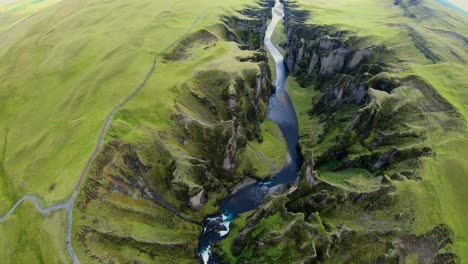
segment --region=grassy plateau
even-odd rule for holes
[[[155,57],[160,54],[158,63],[145,88],[115,115],[106,137],[104,151],[116,146],[115,167],[120,153],[125,162],[128,155],[146,156],[144,163],[152,162],[152,151],[160,152],[161,160],[155,161],[153,173],[165,173],[176,165],[179,175],[193,175],[193,161],[201,156],[198,145],[181,143],[175,115],[180,114],[206,131],[212,128],[216,137],[222,132],[226,139],[231,130],[230,124],[217,119],[229,115],[220,94],[225,91],[219,85],[232,83],[233,96],[240,92],[246,93],[237,97],[239,109],[250,106],[249,98],[258,101],[256,123],[244,123],[256,135],[250,137],[247,151],[240,147],[233,158],[238,159],[245,155],[266,164],[257,169],[248,158],[244,158],[244,172],[260,178],[268,177],[285,163],[285,158],[271,153],[286,146],[275,124],[266,123],[260,127],[266,107],[265,99],[253,98],[251,90],[243,90],[245,85],[251,88],[260,70],[258,63],[250,59],[254,54],[228,39],[224,19],[234,15],[240,18],[249,19],[237,11],[247,7],[258,7],[256,1],[156,1],[142,0],[132,1],[31,0],[0,2],[0,215],[4,215],[18,199],[25,195],[35,195],[44,207],[68,201],[80,178],[80,174],[96,145],[106,117],[142,83],[150,70]],[[106,169],[106,174],[94,175],[105,154],[100,154],[89,173],[92,180],[85,180],[84,194],[80,194],[74,212],[72,243],[79,258],[85,263],[101,259],[155,261],[153,251],[163,251],[157,261],[170,263],[182,246],[187,257],[180,256],[180,262],[194,262],[197,239],[201,231],[199,225],[185,221],[159,206],[139,198],[148,194],[138,188],[129,199],[126,183]],[[42,216],[25,201],[0,227],[1,257],[6,263],[69,262],[65,249],[65,210]],[[177,210],[186,211],[172,192],[167,189],[163,178],[148,179],[164,199],[157,200],[176,204]],[[218,194],[212,194],[205,208],[191,216],[200,222],[206,213],[215,213]],[[190,195],[201,188],[181,178],[179,184],[190,189]],[[103,187],[92,189],[93,180],[99,182],[101,176],[108,180]],[[223,79],[207,73],[221,69]],[[143,148],[148,140],[156,145],[151,148]],[[116,247],[116,241],[129,247]],[[269,91],[260,95],[268,99]],[[238,61],[246,56],[246,63]],[[208,146],[214,142],[205,141]]]
[[[33,194],[43,208],[68,202],[78,187],[79,191],[73,207],[71,244],[81,263],[197,263],[197,250],[203,219],[218,212],[218,205],[237,186],[249,178],[264,180],[271,178],[287,162],[285,141],[277,125],[265,118],[269,96],[274,92],[272,61],[263,49],[263,35],[271,14],[272,1],[242,0],[165,1],[161,0],[0,0],[0,218],[22,197]],[[213,246],[213,251],[225,263],[431,263],[467,263],[468,257],[468,15],[442,1],[422,0],[285,0],[285,23],[279,23],[271,39],[284,56],[289,72],[287,87],[299,121],[299,147],[304,160],[297,183],[285,194],[268,197],[259,208],[240,215],[232,222],[230,236]],[[67,210],[61,209],[42,215],[28,199],[0,224],[0,263],[72,263],[67,250]],[[79,186],[80,176],[95,149],[107,118],[114,111],[102,144]]]
[[[466,121],[468,117],[468,69],[466,65],[468,58],[467,38],[468,34],[468,17],[435,1],[414,1],[418,5],[411,5],[404,1],[398,6],[391,1],[350,0],[346,1],[319,1],[299,0],[295,2],[300,10],[309,10],[310,15],[305,23],[332,26],[365,40],[358,44],[360,48],[376,45],[385,45],[393,58],[393,73],[399,77],[417,76],[432,88],[435,92],[417,87],[412,83],[406,84],[392,91],[391,95],[401,102],[405,101],[423,110],[423,114],[417,122],[407,124],[415,131],[426,131],[424,142],[411,141],[404,144],[412,147],[422,144],[427,145],[435,152],[435,156],[423,158],[419,174],[423,180],[417,182],[409,180],[391,182],[397,189],[397,195],[402,207],[410,205],[413,209],[415,218],[411,225],[411,230],[417,234],[422,234],[439,224],[447,224],[454,233],[454,252],[458,255],[460,263],[468,262],[468,197],[465,192],[468,187],[468,127]],[[323,126],[322,117],[318,116],[309,117],[311,101],[316,100],[317,92],[312,85],[304,88],[299,86],[294,78],[288,78],[288,88],[297,112],[302,134],[310,134],[313,139],[321,133]],[[349,177],[360,181],[358,187],[366,176],[357,172],[326,172],[326,166],[317,169],[321,179],[335,185],[338,180],[345,181],[349,189]],[[434,99],[424,103],[424,97],[441,97],[454,107],[457,114],[448,114]],[[326,139],[313,147],[312,152],[317,155],[332,142]],[[329,131],[330,138],[334,142],[333,133]],[[369,188],[372,184],[364,183],[365,188]],[[389,96],[384,93],[377,96]],[[348,113],[356,110],[348,109]],[[362,148],[356,151],[362,153]],[[355,178],[355,173],[360,177]]]

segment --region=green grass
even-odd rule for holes
[[[252,0],[226,1],[203,0],[195,2],[179,1],[172,2],[141,0],[133,1],[115,0],[84,1],[45,0],[24,2],[16,1],[0,6],[0,157],[0,216],[5,213],[24,194],[35,194],[42,205],[49,205],[69,199],[78,181],[81,171],[95,146],[106,115],[138,87],[151,67],[154,57],[187,32],[197,17],[203,15],[192,31],[205,28],[216,35],[223,33],[214,25],[220,23],[220,15],[233,14],[247,4],[253,4]],[[138,142],[150,130],[167,131],[175,127],[169,116],[179,111],[173,107],[181,94],[176,89],[184,89],[198,71],[222,68],[232,73],[236,73],[259,68],[255,63],[239,63],[235,56],[252,56],[251,52],[239,50],[237,44],[222,41],[206,50],[199,45],[191,50],[192,55],[185,61],[167,63],[161,60],[144,90],[116,115],[106,138],[108,143],[113,135],[131,143]],[[65,249],[64,217],[46,216],[44,221],[55,221],[55,228],[62,228],[47,238],[38,234],[40,218],[33,207],[21,208],[21,224],[14,223],[17,213],[0,226],[0,237],[15,239],[14,250],[32,245],[36,248],[11,255],[13,262],[31,262],[38,258],[39,250],[53,262],[68,262],[62,254]],[[111,232],[122,236],[128,232],[138,241],[153,242],[158,239],[185,240],[189,237],[191,245],[197,240],[200,229],[191,227],[183,228],[188,233],[172,234],[168,230],[175,225],[160,226],[156,223],[141,223],[139,216],[112,218],[114,213],[95,205],[93,214],[87,216],[112,219],[100,231]],[[102,242],[95,252],[111,252],[122,261],[139,253],[130,247],[118,248],[110,243]],[[185,108],[186,115],[202,122],[210,123],[194,109]],[[205,211],[214,212],[217,198],[213,194]],[[175,153],[180,153],[176,144],[168,143]],[[84,222],[74,219],[74,230]],[[1,251],[0,258],[10,256],[8,251]],[[273,139],[277,135],[265,132],[264,136]],[[77,253],[81,258],[86,255],[77,247]],[[272,156],[273,161],[277,163],[277,156]],[[174,260],[165,259],[167,264]],[[162,217],[175,218],[171,215]]]
[[[375,177],[371,177],[367,176],[367,171],[361,171],[347,170],[339,173],[329,172],[325,172],[319,177],[324,181],[333,184],[331,185],[339,186],[344,189],[349,191],[366,193],[371,192],[377,191],[381,186],[382,176]]]
[[[224,12],[214,0],[195,3],[176,2],[170,5],[164,5],[154,1],[98,1],[85,5],[81,0],[56,2],[36,11],[33,16],[15,24],[9,20],[12,28],[2,34],[2,48],[0,52],[0,79],[2,86],[0,93],[0,112],[2,116],[0,123],[0,138],[6,138],[4,169],[0,199],[0,212],[4,213],[23,194],[38,194],[47,205],[67,199],[76,185],[80,173],[95,144],[106,115],[139,85],[150,68],[154,56],[187,31],[194,20],[206,8],[211,7],[203,21],[197,27],[199,28],[216,23],[220,13]],[[164,92],[174,85],[174,80],[182,80],[181,73],[174,68],[167,69],[172,73],[155,79],[157,85],[151,83],[142,96],[154,95],[165,106],[169,100]],[[230,8],[238,7],[247,2],[227,1],[222,6]],[[2,16],[20,16],[2,8]],[[164,66],[159,65],[156,74],[164,74]],[[231,47],[225,46],[218,50],[226,52]],[[124,8],[126,13],[115,12]],[[211,58],[220,54],[214,53]]]
[[[75,209],[74,214],[78,216],[73,223],[75,232],[74,237],[80,236],[79,242],[74,242],[74,248],[81,261],[88,263],[93,262],[90,253],[97,257],[122,261],[136,258],[142,261],[155,261],[159,263],[169,260],[165,258],[175,253],[171,251],[185,249],[178,254],[180,262],[187,261],[187,255],[191,256],[191,251],[196,249],[192,242],[197,240],[200,233],[200,227],[183,221],[170,212],[161,209],[148,201],[136,199],[117,193],[110,193],[100,190],[101,200],[93,200],[88,204],[84,213]],[[157,248],[158,259],[154,259],[139,250],[142,246],[149,248]],[[114,238],[109,241],[103,238],[110,233]],[[126,241],[116,245],[116,239]],[[81,227],[91,227],[92,229],[85,230]]]
[[[314,97],[319,93],[312,87],[303,88],[298,85],[294,77],[288,77],[286,85],[288,92],[293,103],[298,121],[300,125],[299,128],[299,134],[310,133],[315,131],[319,133],[321,129],[318,128],[319,124],[316,120],[309,117],[309,113]]]
[[[231,223],[230,226],[230,231],[229,236],[228,236],[224,239],[220,241],[220,247],[222,251],[225,255],[227,259],[227,262],[232,264],[237,263],[237,258],[232,254],[231,247],[234,238],[239,235],[240,231],[244,228],[247,222],[248,217],[253,213],[251,212],[247,212],[237,216]]]
[[[287,147],[281,131],[273,121],[267,120],[261,125],[263,140],[263,142],[253,141],[249,142],[243,157],[241,164],[242,170],[252,173],[255,178],[264,179],[271,177],[285,165],[287,161]]]
[[[435,90],[454,106],[465,120],[468,116],[467,98],[468,88],[468,70],[461,60],[468,61],[468,51],[465,44],[456,35],[468,36],[468,18],[435,2],[423,1],[423,5],[438,15],[427,15],[426,11],[416,8],[410,10],[417,18],[404,17],[402,8],[393,5],[393,1],[352,0],[348,1],[319,1],[299,0],[300,8],[312,11],[308,23],[333,25],[341,29],[349,30],[355,35],[363,37],[367,40],[361,44],[363,47],[374,44],[385,44],[395,57],[401,59],[398,63],[398,75],[402,77],[410,75],[417,75],[433,86]],[[427,140],[423,143],[429,146],[438,154],[435,158],[423,158],[423,169],[419,171],[422,178],[421,182],[406,181],[394,184],[398,187],[400,200],[409,201],[415,206],[415,222],[412,230],[417,233],[424,233],[440,223],[446,223],[455,233],[454,252],[464,261],[468,260],[468,226],[464,223],[468,222],[467,208],[468,198],[466,191],[468,184],[467,150],[468,142],[466,121],[460,121],[455,130],[447,133],[443,128],[448,118],[444,113],[427,113],[424,127],[429,131]],[[299,88],[290,78],[289,90],[297,111],[301,129],[307,131],[316,125],[304,115],[310,105],[310,98],[314,94],[302,95],[308,92]],[[412,29],[426,45],[440,60],[436,65],[427,59],[422,52],[415,47],[408,28]],[[417,104],[417,96],[408,91],[409,87],[406,91],[409,100]],[[322,172],[329,180],[335,178],[333,174]],[[412,128],[420,130],[421,126]]]
[[[317,169],[319,172],[317,176],[319,179],[331,185],[347,190],[351,192],[364,193],[374,192],[380,188],[383,176],[376,177],[375,175],[364,169],[358,168],[352,168],[340,171],[332,171],[322,167]]]
[[[65,248],[66,212],[65,210],[58,211],[48,215],[41,215],[35,208],[32,202],[27,200],[4,222],[0,226],[0,242],[2,245],[0,248],[0,255],[3,263],[26,263],[37,262],[60,263],[69,263],[71,260]]]
[[[416,74],[421,77],[435,87],[440,94],[454,106],[462,114],[465,119],[468,119],[468,90],[467,75],[468,71],[466,65],[450,62],[445,62],[433,65],[413,65],[408,71],[401,74],[403,76],[410,74]]]
[[[268,199],[249,219],[249,224],[248,228],[244,228],[240,237],[236,225],[234,232],[229,236],[236,236],[239,242],[233,245],[238,255],[233,257],[231,251],[224,246],[230,242],[223,242],[222,248],[228,257],[228,263],[242,263],[246,262],[257,263],[293,263],[311,256],[315,251],[314,243],[317,236],[313,227],[305,221],[303,213],[294,214],[285,210],[285,196],[275,196]],[[245,225],[244,220],[241,220],[239,224]],[[227,240],[233,240],[228,237]]]

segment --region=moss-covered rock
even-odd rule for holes
[[[80,220],[75,221],[78,250],[94,261],[173,263],[175,258],[179,262],[195,262],[202,220],[207,216],[216,212],[219,201],[226,197],[231,188],[248,176],[242,164],[249,141],[270,143],[271,138],[262,131],[262,123],[265,119],[268,99],[275,89],[270,82],[270,72],[262,42],[267,20],[271,14],[271,1],[262,1],[258,8],[249,8],[231,16],[222,18],[221,24],[189,34],[181,39],[180,43],[164,55],[165,63],[181,62],[191,59],[193,48],[209,49],[223,41],[237,41],[228,45],[237,45],[249,50],[240,52],[251,58],[247,60],[228,58],[234,64],[224,70],[212,66],[209,59],[202,69],[194,72],[191,77],[174,84],[170,96],[177,99],[172,101],[168,98],[167,108],[172,110],[170,116],[161,116],[157,109],[146,109],[143,117],[129,111],[124,116],[133,116],[141,128],[138,132],[116,133],[110,138],[94,163],[77,202],[76,218]],[[168,123],[166,131],[157,130],[152,123],[156,120],[146,120],[148,116],[157,117],[157,122]],[[262,173],[272,175],[266,169],[262,167]],[[129,126],[127,122],[120,122],[121,126]]]
[[[435,154],[425,144],[424,114],[428,111],[406,97],[408,80],[398,78],[390,73],[395,70],[388,59],[390,53],[382,46],[361,46],[367,41],[361,40],[350,32],[341,31],[329,26],[303,24],[308,13],[296,9],[296,3],[284,0],[286,13],[286,32],[288,39],[285,63],[299,85],[317,91],[310,103],[309,117],[324,129],[320,132],[312,131],[301,135],[300,144],[304,160],[300,173],[300,180],[287,196],[272,198],[252,214],[231,244],[231,251],[241,263],[255,263],[259,259],[270,262],[307,263],[394,263],[408,261],[451,263],[455,258],[450,249],[450,231],[443,226],[420,236],[410,234],[414,219],[412,207],[400,199],[399,190],[392,185],[394,180],[417,180],[421,178],[417,171],[420,167],[420,158]],[[286,220],[293,226],[300,222],[300,227],[312,235],[308,238],[291,232],[294,237],[283,237],[287,230]],[[278,236],[297,247],[290,248],[270,239],[277,229],[282,230]],[[305,246],[312,241],[314,250],[307,257],[297,246],[300,239]],[[427,89],[420,101],[429,103],[434,98]],[[418,81],[409,86],[424,90],[428,87]],[[432,249],[430,253],[424,253],[418,242]],[[270,247],[277,247],[279,252],[269,252]],[[444,109],[445,104],[440,101],[437,105]],[[289,256],[282,255],[284,250],[290,252]],[[306,222],[296,221],[297,215]]]
[[[272,197],[251,216],[247,219],[247,223],[244,229],[233,240],[231,247],[232,253],[237,259],[238,263],[275,263],[308,262],[312,261],[316,256],[315,246],[314,242],[320,235],[316,233],[312,225],[306,222],[303,214],[295,214],[288,212],[285,207],[286,197]]]

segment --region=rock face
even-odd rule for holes
[[[258,2],[262,9],[248,8],[238,11],[243,15],[250,19],[245,19],[238,16],[225,16],[222,21],[230,27],[233,31],[228,32],[228,36],[231,40],[242,44],[244,49],[256,50],[263,47],[263,40],[267,25],[268,25],[267,20],[271,18],[271,9],[274,5],[274,1],[266,0],[262,0]]]
[[[206,198],[206,194],[204,190],[201,190],[198,194],[190,198],[190,205],[192,209],[197,210],[204,206],[207,200]]]
[[[252,58],[238,58],[242,62],[256,62],[259,68],[237,73],[231,73],[218,70],[200,71],[195,77],[195,86],[191,88],[191,93],[194,98],[210,109],[211,115],[204,117],[212,121],[215,125],[202,123],[186,114],[182,106],[177,105],[180,114],[172,116],[176,123],[175,137],[183,144],[188,146],[192,145],[197,151],[197,159],[203,160],[204,174],[209,176],[187,177],[187,170],[194,171],[185,165],[176,172],[173,181],[175,191],[189,203],[193,203],[190,197],[203,190],[208,197],[213,192],[219,192],[220,185],[230,188],[243,179],[244,175],[238,172],[239,160],[245,149],[248,140],[262,140],[260,125],[265,118],[268,99],[275,89],[270,82],[270,73],[266,62],[267,58],[263,50],[257,50]],[[263,34],[269,14],[270,1],[264,1],[261,9],[248,9],[241,11],[244,15],[252,17],[249,19],[241,19],[236,16],[226,16],[222,18],[229,39],[237,42],[245,49],[258,49],[262,47]],[[216,174],[217,181],[210,180]]]
[[[370,61],[371,57],[372,54],[371,54],[370,50],[366,49],[361,49],[363,50],[357,50],[355,51],[353,56],[352,57],[348,62],[346,66],[347,71],[348,70],[351,70],[355,68],[359,65],[366,62]]]
[[[285,205],[286,197],[277,197],[265,202],[248,220],[246,226],[238,236],[234,238],[231,249],[233,254],[236,256],[239,263],[248,263],[252,261],[264,263],[293,263],[299,261],[302,263],[310,263],[316,255],[316,249],[313,242],[321,237],[316,234],[314,228],[304,220],[303,215],[287,212]]]
[[[295,76],[297,82],[304,87],[313,86],[315,90],[319,91],[311,103],[309,117],[320,116],[323,124],[323,131],[316,138],[312,138],[308,135],[301,136],[304,155],[310,155],[309,146],[313,142],[325,144],[326,135],[333,131],[340,131],[330,142],[331,146],[314,153],[316,166],[320,166],[328,162],[345,160],[337,168],[343,169],[360,165],[375,171],[380,171],[392,166],[397,163],[396,159],[387,159],[380,162],[376,161],[383,153],[382,151],[358,158],[351,162],[347,157],[351,155],[349,148],[360,144],[365,149],[372,151],[372,147],[362,141],[372,141],[377,144],[377,135],[383,131],[390,133],[400,133],[400,137],[395,137],[394,143],[410,138],[416,139],[420,136],[404,128],[404,120],[410,122],[423,113],[409,103],[400,103],[402,107],[394,108],[396,98],[392,95],[393,90],[400,86],[400,80],[389,72],[393,70],[386,61],[389,53],[384,46],[375,45],[371,46],[364,46],[365,41],[353,36],[351,32],[342,31],[330,26],[303,24],[308,15],[293,9],[294,5],[286,1],[286,33],[288,38],[285,62],[291,74]],[[407,159],[418,159],[415,155]],[[383,140],[379,146],[384,146]]]
[[[330,54],[321,57],[319,63],[320,63],[320,67],[319,76],[324,77],[328,77],[336,73],[341,72],[344,67],[345,63],[345,59],[348,53],[348,50],[343,48],[338,48],[340,49],[333,50]]]
[[[352,47],[349,40],[343,37],[347,32],[337,31],[329,27],[325,27],[320,25],[308,25],[296,23],[297,18],[286,18],[288,41],[287,46],[288,48],[285,60],[285,63],[290,71],[295,75],[300,76],[302,84],[308,84],[326,79],[340,73],[351,73],[359,70],[360,66],[368,63],[373,59],[371,51],[380,49],[383,47],[370,47],[362,49]]]
[[[366,41],[347,32],[329,26],[305,24],[308,13],[294,9],[296,4],[284,0],[286,13],[285,19],[287,36],[285,64],[300,86],[314,89],[315,96],[310,102],[309,118],[313,119],[314,131],[303,131],[299,143],[304,162],[299,174],[299,180],[287,195],[277,197],[274,189],[270,194],[270,199],[250,216],[233,241],[230,250],[240,263],[354,263],[402,263],[412,254],[420,261],[431,263],[454,263],[456,256],[445,251],[451,243],[451,232],[446,226],[440,226],[420,236],[410,234],[414,219],[411,203],[399,201],[398,191],[392,184],[392,180],[419,180],[420,157],[435,155],[433,151],[424,145],[425,130],[412,130],[413,126],[424,126],[424,108],[419,107],[401,95],[401,84],[410,85],[410,81],[393,76],[392,58],[384,46],[365,46]],[[421,105],[434,101],[428,85],[413,85],[425,90]],[[438,109],[444,109],[444,103],[440,102]],[[432,249],[424,252],[423,247]]]
[[[262,1],[259,8],[242,10],[242,15],[225,16],[216,26],[216,36],[206,29],[189,34],[182,39],[180,44],[165,54],[163,64],[189,60],[195,55],[190,53],[194,47],[210,48],[220,41],[234,41],[240,48],[248,50],[243,52],[247,57],[229,59],[239,71],[212,65],[213,61],[203,62],[208,64],[171,89],[170,99],[162,112],[171,111],[169,116],[163,116],[158,109],[145,109],[145,114],[125,110],[121,115],[132,118],[132,124],[123,121],[97,158],[78,200],[77,244],[88,257],[98,262],[120,262],[139,263],[167,261],[171,262],[176,255],[178,261],[189,263],[195,261],[202,220],[207,216],[216,212],[215,204],[229,194],[229,190],[246,177],[239,169],[248,141],[254,140],[263,141],[260,125],[265,119],[268,100],[275,88],[270,82],[270,73],[265,52],[262,48],[264,30],[271,11],[272,1]],[[120,131],[132,131],[132,125],[144,127],[136,133]],[[118,252],[116,245],[126,250]],[[159,126],[160,121],[166,124]]]

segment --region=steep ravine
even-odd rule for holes
[[[160,62],[168,67],[176,65],[189,73],[168,89],[170,99],[164,107],[145,109],[142,115],[139,109],[124,109],[117,114],[106,138],[104,146],[95,159],[76,202],[74,213],[74,248],[83,262],[98,262],[102,261],[167,263],[196,261],[198,238],[202,232],[201,224],[204,218],[217,212],[218,206],[234,188],[249,178],[268,179],[279,169],[250,162],[250,158],[257,155],[279,166],[286,163],[286,152],[279,160],[275,150],[287,148],[280,130],[272,121],[265,121],[268,101],[275,88],[269,80],[270,76],[266,53],[263,49],[263,40],[273,1],[260,1],[257,5],[234,12],[226,12],[217,23],[184,36],[179,43],[163,54]],[[155,123],[154,116],[162,116],[160,108],[169,109],[163,122],[171,125],[162,129]],[[220,56],[226,56],[220,62]]]
[[[85,166],[82,170],[79,179],[69,200],[63,203],[53,205],[49,207],[41,207],[36,197],[31,195],[26,195],[19,199],[3,217],[0,217],[0,224],[6,220],[25,200],[31,200],[34,204],[35,208],[42,214],[49,214],[52,212],[63,209],[67,211],[66,236],[65,246],[73,264],[79,264],[80,261],[74,251],[72,241],[73,215],[73,208],[83,183],[91,165],[98,155],[102,148],[104,139],[107,133],[115,114],[143,89],[154,72],[161,55],[168,51],[182,39],[186,37],[193,29],[204,15],[208,12],[210,8],[207,8],[193,21],[186,33],[176,39],[160,53],[156,54],[150,68],[142,82],[121,102],[108,114],[100,131],[97,143],[93,151],[87,160]],[[170,210],[179,217],[189,222],[192,220],[186,218],[174,209],[168,208]]]
[[[283,4],[276,0],[275,5],[272,9],[272,18],[266,30],[264,42],[266,47],[274,59],[276,72],[276,78],[275,82],[276,90],[275,94],[270,97],[268,107],[267,118],[273,121],[278,125],[282,132],[287,144],[287,150],[288,162],[270,181],[255,181],[236,189],[220,204],[221,214],[204,219],[204,224],[203,233],[200,239],[200,263],[217,263],[223,261],[211,253],[211,244],[225,238],[229,235],[229,230],[230,224],[238,215],[256,208],[263,202],[265,197],[270,194],[279,194],[285,192],[296,181],[300,160],[297,148],[298,136],[298,125],[296,115],[287,91],[284,87],[286,76],[286,69],[283,61],[283,57],[273,44],[271,38],[277,24],[283,21]],[[276,155],[284,155],[281,152]]]
[[[286,49],[285,63],[292,79],[290,83],[296,89],[306,89],[310,94],[307,117],[299,121],[299,143],[304,162],[300,169],[298,185],[288,195],[269,196],[260,207],[251,213],[242,215],[240,220],[231,224],[231,232],[235,234],[227,245],[223,245],[219,250],[223,262],[238,263],[397,263],[409,258],[432,263],[452,263],[457,257],[450,251],[453,233],[446,225],[439,225],[423,235],[414,235],[411,228],[414,218],[411,201],[401,200],[394,182],[413,181],[415,185],[424,176],[419,174],[422,158],[436,155],[433,150],[427,147],[424,115],[429,112],[442,110],[448,116],[457,116],[456,111],[434,91],[432,87],[417,76],[402,78],[395,77],[399,59],[383,45],[369,44],[368,40],[353,33],[329,26],[306,23],[309,13],[300,9],[293,1],[285,1],[285,28],[288,42],[279,44]],[[422,90],[424,95],[416,104],[405,97],[407,86]],[[298,104],[304,102],[293,97],[295,107],[306,107]],[[306,129],[306,123],[314,129]]]

